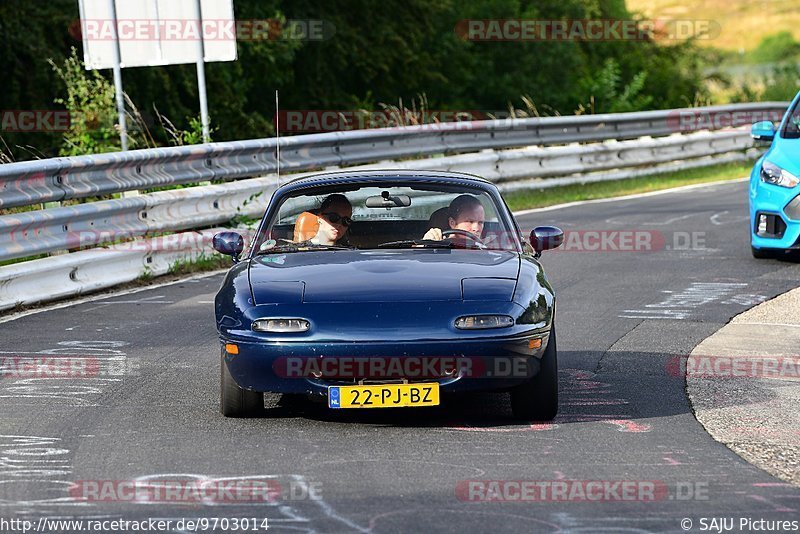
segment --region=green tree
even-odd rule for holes
[[[53,102],[63,105],[70,114],[70,125],[68,131],[64,133],[64,144],[59,153],[65,156],[72,156],[116,151],[120,150],[119,131],[115,124],[117,118],[114,112],[116,108],[115,99],[115,88],[111,83],[96,71],[85,71],[82,60],[77,57],[77,50],[73,47],[71,56],[61,65],[51,62],[53,69],[66,86],[67,98],[56,98]]]
[[[765,36],[756,48],[751,51],[748,55],[748,60],[754,63],[766,63],[779,62],[793,59],[800,55],[800,44],[794,38],[791,32],[785,31],[771,35]]]
[[[220,141],[273,136],[274,90],[279,89],[284,109],[381,109],[381,104],[407,103],[424,95],[429,110],[503,110],[525,95],[544,114],[570,114],[594,100],[596,110],[614,111],[685,106],[704,98],[702,63],[696,46],[690,42],[666,45],[649,41],[573,41],[489,42],[465,41],[456,31],[456,25],[463,19],[527,19],[570,20],[631,18],[622,0],[381,0],[234,0],[238,20],[263,19],[322,20],[333,33],[320,41],[282,38],[238,41],[238,61],[207,64],[209,106],[217,127],[214,138]],[[22,0],[2,0],[0,7],[0,55],[6,84],[0,95],[0,109],[52,109],[54,98],[69,99],[59,78],[46,61],[62,64],[73,46],[81,46],[73,29],[79,15],[76,0],[51,0],[45,3]],[[153,143],[166,145],[174,140],[160,125],[158,113],[173,120],[176,131],[188,131],[199,110],[195,67],[189,64],[164,67],[124,69],[123,76],[125,91],[140,108],[141,122],[149,129]],[[46,156],[58,153],[62,141],[59,133],[4,135],[12,146],[37,146]],[[31,157],[35,149],[18,149],[19,157]],[[110,70],[98,73],[104,80],[111,80]]]

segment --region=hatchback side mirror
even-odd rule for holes
[[[775,129],[774,124],[770,121],[761,121],[753,124],[751,127],[751,136],[755,141],[767,143],[773,141],[775,134]]]
[[[564,234],[562,230],[557,227],[551,226],[542,226],[532,229],[530,236],[530,242],[538,257],[543,251],[557,248],[563,244],[564,238]]]
[[[244,248],[244,239],[238,232],[222,232],[214,235],[212,243],[215,250],[223,254],[232,256],[234,262],[238,262],[240,254],[241,254]]]

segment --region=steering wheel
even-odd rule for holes
[[[463,230],[459,229],[450,229],[443,232],[442,233],[443,240],[449,236],[454,235],[458,235],[463,237],[471,241],[475,244],[477,248],[487,248],[487,245],[482,241],[474,234],[468,231]]]

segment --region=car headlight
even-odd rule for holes
[[[514,320],[512,317],[504,315],[476,315],[474,316],[467,316],[459,317],[455,322],[456,328],[463,329],[482,329],[505,328],[512,326],[514,324]]]
[[[252,323],[252,329],[259,332],[282,333],[288,333],[305,332],[310,329],[310,323],[306,320],[302,319],[282,318],[272,318],[268,319],[261,319],[257,320]]]
[[[762,165],[760,176],[762,181],[783,187],[792,188],[800,183],[800,179],[791,173],[770,162],[765,161]]]

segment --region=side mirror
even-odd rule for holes
[[[238,262],[239,256],[242,252],[244,248],[244,239],[238,232],[222,232],[215,235],[212,242],[214,250],[223,254],[232,256],[234,262]]]
[[[564,238],[564,234],[562,230],[556,227],[550,226],[540,226],[531,231],[530,238],[530,242],[537,254],[538,257],[543,251],[557,248],[563,244]]]
[[[751,127],[751,137],[756,141],[765,143],[769,143],[774,139],[775,133],[775,129],[774,124],[770,121],[761,121],[753,124]]]

